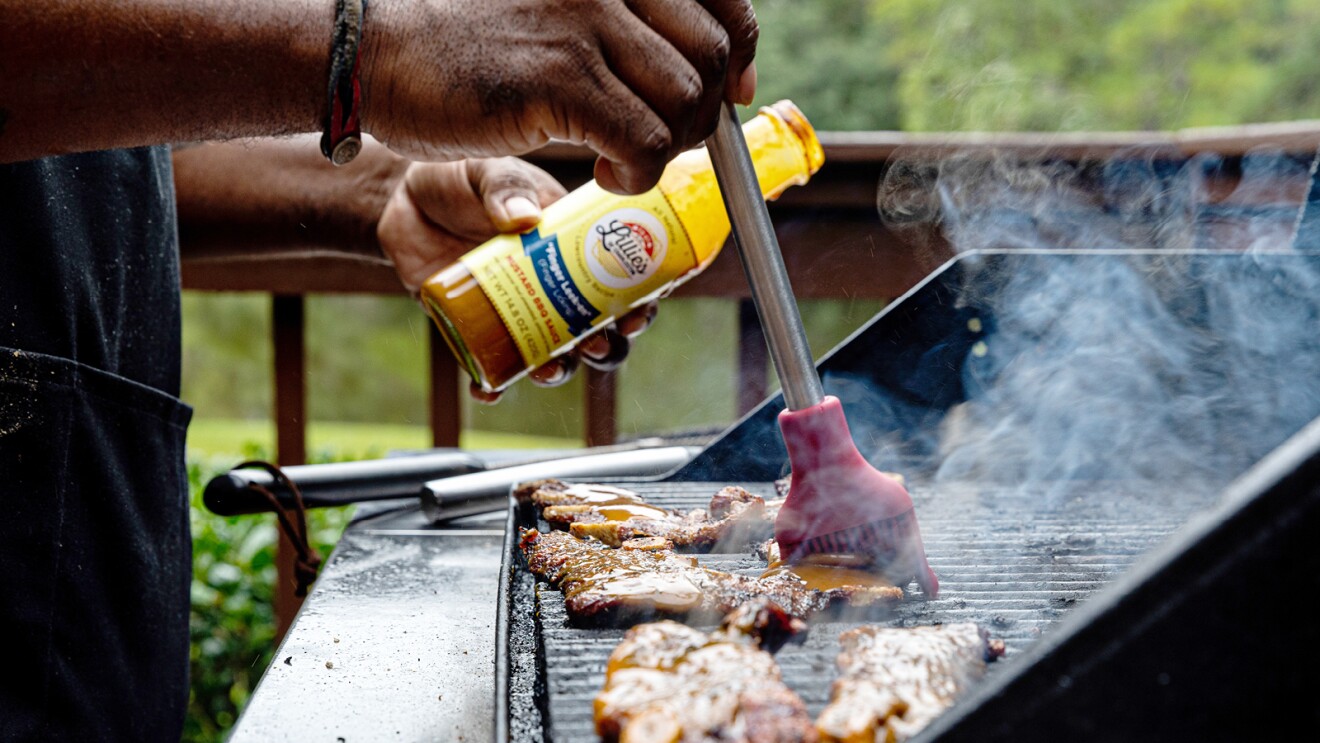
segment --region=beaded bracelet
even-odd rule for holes
[[[359,73],[362,28],[368,0],[337,0],[335,28],[331,57],[327,111],[320,145],[323,153],[335,165],[343,165],[353,160],[361,150],[360,110],[361,104],[361,89]]]

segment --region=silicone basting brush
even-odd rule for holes
[[[774,526],[781,557],[793,563],[814,554],[864,555],[898,587],[915,579],[928,597],[938,595],[938,579],[928,565],[910,494],[899,482],[873,468],[855,448],[839,399],[824,395],[770,218],[757,182],[755,170],[732,103],[723,104],[716,130],[707,142],[741,259],[788,407],[778,418],[791,465],[791,488]]]

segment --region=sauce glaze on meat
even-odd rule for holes
[[[710,634],[669,620],[633,627],[609,657],[605,687],[596,697],[594,709],[597,732],[605,740],[632,743],[690,743],[716,741],[759,743],[812,743],[818,738],[803,701],[782,682],[779,669],[770,653],[787,640],[800,637],[806,626],[769,600],[761,599],[747,603],[727,617],[721,628]]]

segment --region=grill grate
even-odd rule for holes
[[[941,598],[933,601],[914,599],[898,605],[891,614],[868,621],[898,626],[970,621],[980,623],[1008,645],[1006,657],[991,667],[991,675],[1012,662],[1063,615],[1132,564],[1142,554],[1173,532],[1193,513],[1211,504],[1212,495],[1165,487],[1135,488],[1109,483],[1077,483],[1065,495],[1001,488],[942,484],[937,487],[912,487],[930,562],[941,578]],[[577,741],[593,739],[592,700],[603,684],[606,660],[625,632],[621,629],[587,629],[570,626],[561,594],[545,585],[526,580],[525,564],[514,558],[507,605],[511,645],[521,645],[509,667],[508,709],[511,740]],[[840,632],[860,622],[813,621],[805,644],[787,646],[776,655],[787,684],[801,695],[813,716],[827,703]],[[657,505],[685,509],[703,507],[723,483],[622,483]],[[750,554],[699,555],[700,564],[726,571],[757,575],[765,564]],[[534,526],[534,513],[527,507],[514,511],[515,526]],[[772,498],[772,483],[743,483],[749,490]]]

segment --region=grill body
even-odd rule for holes
[[[1039,251],[966,255],[948,264],[879,315],[818,363],[827,392],[843,400],[859,448],[877,468],[899,471],[908,478],[931,562],[944,587],[938,601],[907,600],[886,616],[838,617],[812,623],[807,643],[779,652],[785,678],[816,714],[827,700],[840,630],[862,621],[904,626],[973,620],[1007,642],[1008,652],[972,694],[923,733],[920,740],[1157,740],[1259,736],[1314,719],[1316,706],[1307,702],[1320,636],[1298,602],[1320,584],[1320,541],[1315,507],[1320,496],[1320,428],[1306,428],[1320,408],[1320,284],[1310,255]],[[573,626],[558,593],[535,583],[516,552],[517,527],[540,526],[529,503],[511,509],[499,629],[497,737],[523,741],[591,739],[591,699],[601,686],[606,659],[624,631]],[[700,508],[723,483],[736,482],[770,498],[787,465],[774,418],[784,405],[776,396],[751,412],[681,469],[660,481],[621,483],[659,505]],[[706,555],[702,564],[741,573],[764,568],[751,555]],[[1016,432],[1000,432],[998,422],[1020,417],[1035,395],[1047,403]],[[1084,390],[1061,403],[1054,396],[1060,378],[1080,371]],[[1108,364],[1105,354],[1142,357],[1150,374]],[[990,446],[970,445],[960,429],[997,431]]]
[[[1051,741],[1288,740],[1320,721],[1314,695],[1320,652],[1320,628],[1305,607],[1320,584],[1320,425],[1308,427],[1227,489],[1224,500],[1208,513],[1202,513],[1064,621],[1002,675],[989,681],[922,734],[921,741]]]

